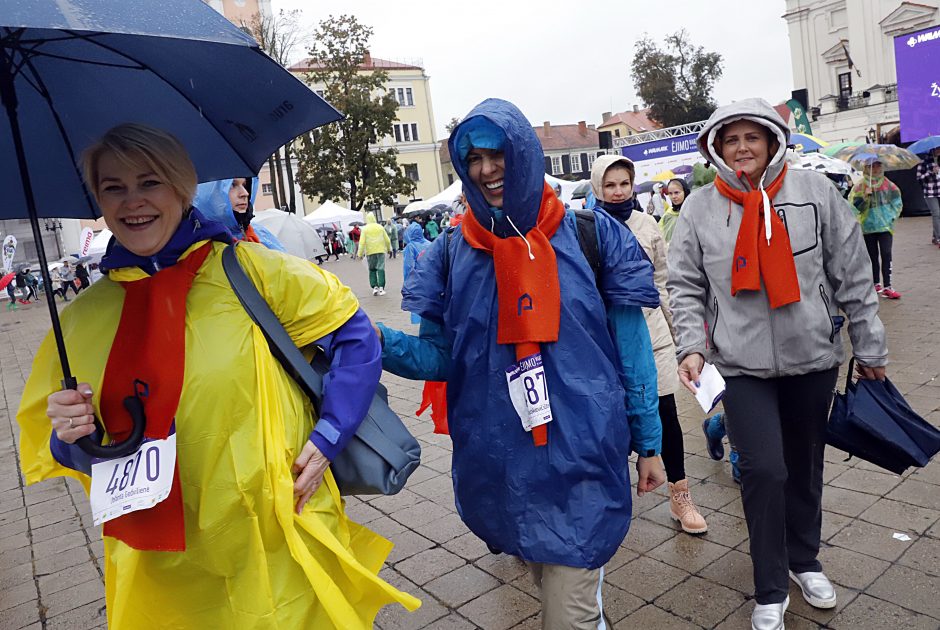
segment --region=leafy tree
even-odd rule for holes
[[[377,147],[381,139],[391,135],[399,104],[384,86],[388,78],[388,73],[379,69],[359,70],[368,54],[368,42],[373,32],[371,28],[360,23],[353,15],[332,16],[321,22],[315,35],[309,61],[311,69],[305,78],[309,84],[323,86],[325,99],[346,115],[342,120],[320,128],[305,136],[298,151],[299,163],[298,181],[304,194],[330,199],[348,199],[350,208],[357,211],[376,205],[393,205],[398,194],[410,195],[415,190],[415,183],[403,174],[397,163],[397,149]]]
[[[717,104],[711,96],[715,84],[722,74],[722,56],[717,52],[707,52],[700,46],[694,46],[689,40],[689,34],[684,29],[667,37],[662,49],[647,35],[636,44],[632,72],[635,88],[639,96],[651,108],[650,117],[665,127],[669,127],[704,120],[716,109]]]
[[[253,36],[263,51],[281,66],[287,67],[297,46],[304,44],[309,37],[303,33],[301,24],[302,12],[298,10],[280,10],[277,15],[254,14],[248,22],[242,22],[241,28]],[[291,156],[293,149],[293,141],[275,151],[268,161],[272,187],[274,205],[278,208],[286,205],[291,213],[296,211],[295,187]],[[282,167],[282,150],[286,176]]]
[[[445,125],[445,129],[450,136],[458,124],[461,122],[459,118],[453,116],[450,121]]]

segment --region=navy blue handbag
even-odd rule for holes
[[[924,467],[940,449],[940,431],[917,414],[888,379],[882,381],[862,379],[852,382],[854,357],[849,364],[845,389],[843,393],[836,393],[828,424],[827,443],[854,456],[858,457],[897,474],[901,474],[910,466]]]
[[[380,382],[367,414],[354,436],[330,465],[339,490],[344,495],[395,494],[403,488],[409,476],[420,464],[420,445],[407,429],[402,421],[388,406],[386,389]],[[272,353],[309,398],[319,417],[323,388],[322,376],[330,369],[319,351],[311,365],[295,345],[279,320],[242,268],[232,244],[223,251],[223,268],[236,295],[252,319],[261,329]]]

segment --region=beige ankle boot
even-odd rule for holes
[[[700,534],[707,531],[707,523],[691,499],[688,487],[688,480],[684,479],[675,483],[669,483],[670,499],[670,514],[672,518],[680,523],[683,530],[691,534]]]

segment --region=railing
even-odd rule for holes
[[[870,95],[863,93],[856,93],[846,97],[839,97],[837,100],[837,110],[842,111],[865,107],[869,104]]]

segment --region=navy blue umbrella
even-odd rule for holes
[[[30,218],[41,263],[40,267],[46,287],[50,285],[38,217],[96,218],[101,214],[82,184],[78,160],[82,150],[113,126],[126,122],[141,122],[171,132],[186,145],[201,181],[255,175],[274,150],[313,128],[340,119],[342,115],[267,56],[250,37],[200,0],[28,0],[0,0],[0,97],[7,116],[0,115],[0,186],[7,198],[0,208],[0,218]],[[70,370],[54,301],[47,301],[67,388],[77,386]]]

